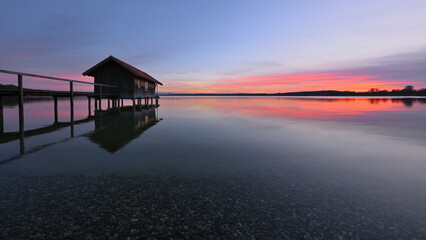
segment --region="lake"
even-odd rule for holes
[[[166,239],[170,238],[199,239],[426,239],[426,98],[259,97],[161,97],[158,108],[133,109],[130,105],[120,111],[106,111],[101,114],[88,113],[86,98],[75,100],[75,123],[71,130],[68,98],[59,101],[58,123],[54,124],[53,101],[44,99],[34,99],[24,102],[26,139],[19,139],[18,110],[15,101],[4,102],[4,133],[0,133],[0,239],[45,239],[49,238],[80,239]]]

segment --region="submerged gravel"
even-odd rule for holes
[[[321,182],[314,178],[310,179],[250,176],[240,177],[218,176],[186,178],[182,177],[170,177],[142,176],[137,177],[115,176],[87,177],[83,176],[15,177],[3,175],[0,179],[0,239],[7,239],[420,239],[426,239],[426,221],[423,213],[416,211],[416,206],[411,206],[403,199],[398,199],[376,192],[364,192],[363,188],[348,189],[344,184]]]

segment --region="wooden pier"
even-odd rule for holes
[[[24,96],[37,96],[52,97],[54,100],[54,108],[55,124],[60,125],[58,121],[58,98],[70,98],[70,120],[69,125],[71,128],[71,138],[74,134],[74,97],[88,97],[88,115],[91,116],[91,99],[95,99],[95,113],[102,113],[102,99],[108,99],[108,109],[117,109],[119,112],[123,106],[124,108],[124,99],[117,94],[102,94],[102,88],[118,88],[116,86],[105,84],[85,82],[84,81],[46,76],[34,74],[4,70],[0,69],[0,73],[12,74],[17,76],[18,87],[11,89],[0,89],[0,134],[4,134],[4,124],[3,101],[3,97],[10,96],[18,97],[19,113],[19,132],[12,134],[14,139],[16,138],[16,134],[19,134],[19,138],[21,143],[21,153],[24,153],[24,138],[26,134],[30,134],[30,132],[24,130]],[[23,77],[25,76],[46,79],[50,80],[68,82],[69,84],[69,91],[57,91],[43,90],[27,89],[23,87]],[[154,96],[156,97],[144,98],[146,104],[142,104],[142,98],[131,98],[133,101],[133,109],[149,106],[158,106],[158,96]],[[92,92],[78,92],[74,91],[74,84],[87,84],[97,86],[100,91],[96,93]],[[151,102],[149,105],[149,99]]]

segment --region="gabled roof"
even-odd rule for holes
[[[116,58],[112,56],[110,56],[105,59],[83,73],[84,76],[92,76],[93,72],[106,63],[110,61],[113,61],[120,65],[129,71],[136,76],[147,80],[158,84],[163,85],[163,84],[151,76],[144,72]]]

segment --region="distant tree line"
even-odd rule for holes
[[[372,88],[366,93],[373,95],[387,95],[410,96],[426,96],[426,89],[423,88],[423,89],[416,90],[412,85],[408,85],[402,89],[394,89],[390,91],[386,90],[381,90],[377,88]]]

